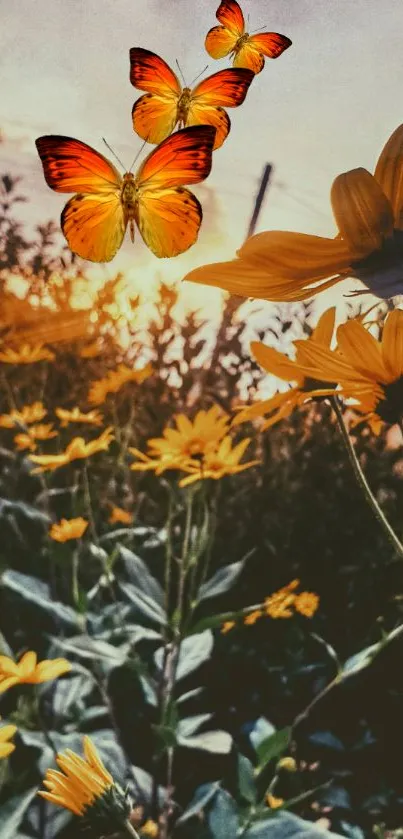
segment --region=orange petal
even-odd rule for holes
[[[342,273],[347,275],[352,259],[351,251],[343,240],[339,238],[333,239],[306,234],[283,231],[268,231],[251,236],[238,251],[237,255],[251,264],[264,270],[274,278],[288,278],[294,280],[302,280],[312,282]]]
[[[382,190],[389,200],[394,214],[395,222],[395,227],[402,228],[403,224],[403,218],[402,214],[403,204],[403,125],[400,125],[393,133],[385,145],[382,151],[376,166],[374,176]]]
[[[322,313],[310,339],[330,347],[330,345],[333,335],[334,327],[335,323],[336,307],[332,307]]]
[[[341,235],[347,244],[356,255],[356,260],[376,250],[380,249],[384,238],[393,232],[393,214],[391,205],[374,177],[365,168],[358,168],[339,175],[334,181],[331,190],[331,201],[334,215]]]
[[[382,335],[382,355],[384,363],[392,378],[397,379],[402,375],[403,371],[403,310],[394,310],[387,316]]]
[[[345,357],[347,362],[351,364],[354,369],[372,381],[384,383],[390,381],[391,377],[383,361],[381,349],[381,345],[365,328],[359,321],[353,319],[340,326],[337,331],[337,335],[338,347]]]
[[[282,353],[279,352],[275,349],[260,342],[253,341],[250,346],[251,351],[258,362],[266,371],[274,375],[287,382],[293,381],[300,382],[302,377],[300,373],[296,367],[295,362]]]

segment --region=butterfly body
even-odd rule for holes
[[[233,58],[233,66],[239,68],[248,68],[255,74],[261,72],[265,63],[265,57],[276,58],[291,45],[291,41],[288,37],[272,32],[265,32],[258,34],[250,34],[245,31],[245,23],[243,14],[237,0],[222,0],[216,14],[217,19],[221,25],[213,27],[206,36],[205,45],[207,51],[214,59],[219,59],[229,55]]]
[[[245,68],[222,70],[203,80],[193,88],[187,86],[183,87],[176,75],[165,61],[156,54],[142,48],[131,48],[130,53],[130,80],[134,87],[147,92],[135,102],[132,111],[133,128],[139,136],[151,143],[159,143],[173,132],[177,124],[180,128],[195,125],[212,125],[216,130],[214,150],[222,145],[230,129],[230,120],[224,108],[238,106],[243,102],[250,84],[254,76],[253,72]]]
[[[71,250],[86,259],[97,262],[109,262],[122,244],[127,226],[133,243],[136,224],[146,245],[158,257],[172,257],[184,252],[196,241],[202,217],[202,209],[198,200],[183,184],[197,183],[205,179],[210,172],[215,131],[212,126],[195,126],[183,130],[168,138],[149,154],[140,166],[137,173],[127,172],[122,176],[110,161],[86,144],[72,138],[52,135],[38,138],[36,144],[48,185],[57,192],[77,193],[68,202],[62,211],[61,226]]]

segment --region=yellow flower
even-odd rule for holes
[[[0,694],[17,684],[38,684],[55,679],[71,670],[71,665],[65,658],[59,658],[37,662],[37,653],[30,651],[24,654],[18,663],[6,656],[0,654]]]
[[[294,602],[294,607],[298,612],[306,617],[310,618],[314,615],[318,608],[319,604],[319,597],[316,593],[308,592],[302,592],[296,596]]]
[[[10,754],[15,750],[15,744],[8,742],[14,735],[18,728],[14,725],[9,724],[0,727],[0,759],[6,758]]]
[[[81,517],[68,520],[62,518],[59,524],[53,524],[49,532],[49,536],[54,540],[63,543],[70,540],[80,538],[84,533],[88,526],[88,521]]]
[[[87,442],[81,437],[75,437],[68,445],[65,451],[60,454],[50,455],[30,455],[29,458],[33,463],[38,464],[38,468],[32,471],[35,473],[47,471],[52,471],[73,461],[79,459],[84,459],[95,453],[102,451],[106,451],[114,437],[112,431],[112,427],[107,427],[97,439]]]
[[[152,374],[152,364],[147,364],[144,368],[134,370],[121,363],[115,371],[110,371],[104,378],[94,382],[91,387],[88,396],[88,401],[92,404],[100,404],[104,402],[108,393],[117,393],[123,385],[131,381],[140,384],[148,377]]]
[[[348,277],[355,277],[362,281],[373,294],[386,299],[402,292],[403,246],[403,124],[392,134],[381,153],[373,176],[364,168],[353,169],[336,177],[331,190],[331,203],[339,233],[334,239],[284,231],[272,231],[260,233],[249,238],[237,253],[238,258],[233,261],[204,266],[191,271],[184,279],[220,287],[238,295],[277,301],[304,300]]]
[[[122,828],[127,821],[130,811],[130,803],[105,767],[94,745],[89,737],[85,736],[83,740],[84,759],[69,749],[57,755],[56,762],[60,770],[48,769],[43,783],[47,790],[40,790],[38,794],[45,799],[60,807],[67,809],[77,816],[85,818],[88,824],[96,828],[99,834],[109,835]]]
[[[92,342],[81,349],[79,352],[80,357],[85,358],[92,358],[96,357],[100,355],[102,351],[102,342],[98,338]]]
[[[39,425],[29,427],[26,432],[22,432],[14,436],[14,442],[18,450],[24,450],[29,449],[32,451],[36,449],[36,440],[44,441],[45,440],[51,439],[57,436],[57,432],[53,428],[53,424],[37,424]]]
[[[253,460],[246,463],[239,464],[250,442],[250,438],[246,438],[232,448],[232,441],[230,436],[226,436],[219,444],[217,450],[206,453],[202,461],[195,461],[182,464],[181,469],[190,475],[180,480],[179,486],[184,487],[199,480],[209,479],[218,480],[227,475],[233,475],[243,471],[259,463],[259,460]]]
[[[210,452],[214,451],[217,445],[227,433],[229,419],[216,404],[208,410],[202,410],[197,413],[193,421],[183,414],[179,414],[174,417],[176,428],[165,428],[161,438],[151,438],[148,442],[148,453],[144,454],[134,448],[129,448],[130,452],[139,458],[141,462],[132,464],[130,468],[134,471],[141,471],[154,470],[158,475],[168,469],[181,469],[192,459],[205,456]]]
[[[119,507],[114,506],[111,511],[108,521],[111,524],[119,523],[126,524],[131,524],[133,520],[133,514]]]
[[[65,427],[70,423],[83,423],[98,426],[102,424],[103,417],[99,411],[94,410],[84,413],[76,406],[71,409],[65,409],[58,407],[55,409],[55,413],[61,421],[61,426]]]
[[[22,410],[13,410],[9,413],[0,415],[0,427],[11,429],[17,425],[21,425],[25,426],[31,423],[39,422],[46,416],[47,412],[43,405],[43,403],[38,401],[30,405],[23,406]]]
[[[222,634],[226,634],[235,627],[236,624],[235,621],[227,621],[222,624],[220,632],[221,631]]]
[[[306,376],[303,368],[298,362],[298,354],[296,360],[292,360],[286,355],[279,352],[271,347],[259,342],[252,342],[251,349],[256,359],[266,371],[287,382],[293,382],[294,386],[286,391],[278,393],[266,400],[258,401],[240,411],[233,421],[233,426],[260,416],[270,415],[261,428],[266,429],[290,415],[294,409],[311,398],[329,395],[333,392],[335,388],[323,388],[320,381]],[[303,343],[313,343],[325,346],[330,346],[334,328],[335,316],[335,308],[333,307],[322,314],[315,329],[309,339]]]
[[[6,348],[4,351],[0,352],[0,361],[11,364],[29,364],[44,360],[54,360],[55,356],[51,351],[45,348],[40,344],[32,346],[25,344],[18,349]]]
[[[262,617],[263,613],[260,609],[253,611],[244,617],[244,624],[247,625],[253,625],[258,619]]]
[[[293,616],[293,610],[290,608],[294,603],[296,595],[292,592],[298,587],[300,581],[298,579],[294,579],[286,586],[285,586],[265,599],[264,604],[266,614],[273,619],[289,618]]]
[[[298,357],[308,375],[318,376],[325,381],[333,381],[339,384],[343,396],[355,399],[359,410],[391,424],[398,422],[403,417],[403,310],[393,310],[386,318],[380,341],[376,340],[365,328],[359,319],[353,319],[340,326],[337,331],[337,339],[338,347],[336,351],[312,344],[308,347],[304,342],[298,342]]]
[[[284,799],[280,798],[278,798],[269,793],[266,797],[266,801],[268,805],[271,809],[276,809],[280,807],[284,804]]]
[[[158,826],[156,822],[150,819],[149,819],[141,826],[140,831],[141,835],[147,836],[153,839],[158,836],[159,830]]]

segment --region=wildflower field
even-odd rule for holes
[[[387,136],[372,169],[356,167],[333,177],[329,198],[336,228],[333,236],[279,229],[256,232],[273,166],[267,163],[245,215],[246,238],[231,259],[223,259],[216,229],[198,261],[173,279],[166,262],[192,249],[208,216],[198,185],[209,177],[217,149],[233,138],[228,112],[253,96],[268,63],[294,45],[289,35],[250,29],[237,0],[222,0],[202,44],[210,58],[231,63],[190,86],[157,54],[140,45],[129,49],[129,81],[141,94],[132,107],[132,131],[153,148],[122,175],[111,161],[83,141],[56,132],[35,138],[35,163],[48,188],[70,195],[58,222],[27,223],[32,194],[23,177],[0,171],[0,839],[120,839],[303,839],[398,839],[403,830],[403,576],[403,311],[401,307],[403,252],[403,124]],[[152,295],[112,265],[95,279],[93,268],[119,258],[126,231],[156,264]],[[212,319],[208,301],[189,305],[183,287],[224,290]],[[353,283],[348,295],[339,290],[347,280]]]

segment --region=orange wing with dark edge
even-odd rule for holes
[[[42,162],[45,179],[48,185],[55,191],[68,193],[77,192],[85,193],[106,192],[120,187],[122,179],[120,174],[110,161],[86,144],[73,138],[56,135],[42,136],[36,140],[36,146]]]
[[[205,47],[207,51],[213,58],[218,59],[223,57],[232,52],[238,39],[244,34],[245,28],[243,13],[238,3],[234,0],[222,0],[216,13],[216,17],[222,25],[214,27],[208,32],[205,41]]]
[[[110,261],[122,243],[126,227],[120,195],[122,178],[112,163],[86,144],[72,138],[54,135],[38,138],[36,144],[43,166],[46,181],[51,188],[58,192],[80,192],[66,204],[61,217],[62,230],[72,251],[83,258],[98,262]]]
[[[184,252],[196,241],[202,218],[202,209],[200,203],[190,191],[184,188],[184,184],[198,183],[207,177],[211,169],[215,131],[213,127],[204,125],[182,129],[166,139],[145,160],[137,173],[136,182],[140,192],[136,208],[136,221],[143,239],[152,252],[159,257],[172,257]]]
[[[151,143],[159,143],[171,134],[177,122],[177,107],[182,88],[178,78],[165,61],[151,51],[141,48],[131,48],[130,53],[130,81],[135,87],[148,92],[135,102],[132,111],[133,128],[139,136]]]
[[[206,124],[213,125],[216,131],[214,150],[221,146],[229,132],[231,123],[229,118],[222,106],[229,107],[235,107],[241,104],[244,100],[250,84],[254,77],[254,73],[247,69],[226,69],[216,73],[201,82],[193,89],[186,125],[197,125]]]
[[[262,34],[251,35],[248,39],[237,52],[234,58],[233,67],[248,68],[257,74],[263,69],[265,62],[264,56],[275,59],[280,56],[292,43],[288,37],[277,33],[260,33]]]

